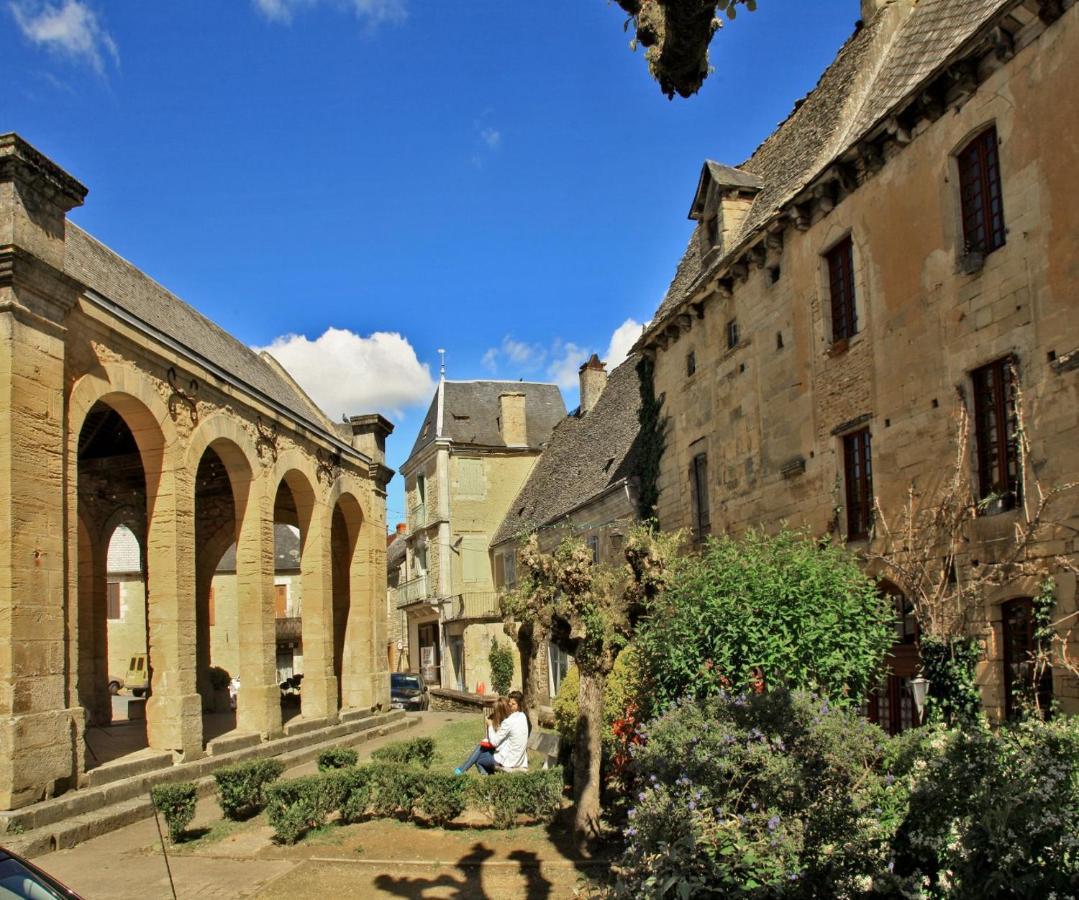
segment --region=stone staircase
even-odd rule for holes
[[[278,757],[288,770],[316,759],[321,750],[337,746],[353,746],[418,725],[418,718],[406,718],[403,710],[379,713],[357,710],[344,710],[338,721],[295,719],[286,724],[284,736],[263,742],[257,734],[226,734],[208,743],[206,756],[189,762],[174,763],[171,752],[146,750],[97,767],[80,777],[80,789],[16,810],[0,812],[0,842],[10,850],[31,857],[74,846],[89,839],[123,827],[154,815],[149,793],[154,785],[184,781],[195,782],[200,798],[214,793],[213,771],[224,766],[257,758]]]

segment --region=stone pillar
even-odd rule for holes
[[[87,189],[13,134],[0,135],[0,809],[11,809],[31,803],[76,782],[84,721],[82,709],[68,707],[65,603],[64,420],[65,321],[82,287],[64,274],[65,212],[83,202]]]
[[[380,517],[364,523],[360,538],[361,556],[367,568],[354,581],[363,597],[354,599],[353,603],[359,601],[371,619],[369,656],[363,661],[368,686],[364,697],[365,705],[389,709],[389,667],[385,649],[387,645],[388,625],[385,609],[387,590],[386,552],[385,543],[385,524]],[[385,501],[383,496],[379,501],[384,508]]]
[[[277,736],[283,731],[276,665],[276,631],[274,581],[275,570],[273,496],[266,496],[265,479],[260,479],[253,484],[242,522],[237,547],[236,572],[239,633],[239,667],[240,689],[237,705],[237,730],[262,734],[266,739]]]
[[[144,457],[148,490],[156,484],[156,495],[149,499],[148,506],[152,511],[147,533],[147,605],[149,618],[150,662],[153,669],[150,698],[146,707],[148,741],[151,748],[171,750],[184,760],[196,759],[203,755],[202,726],[202,700],[197,691],[194,472],[185,469],[182,454],[175,448],[167,449],[164,469],[159,473],[152,470],[160,461]]]
[[[331,532],[331,511],[325,504],[316,502],[309,518],[309,528],[304,536],[301,569],[303,599],[302,604],[302,638],[304,653],[304,674],[301,693],[301,709],[304,719],[328,718],[336,721],[338,714],[338,688],[333,663],[333,610]]]

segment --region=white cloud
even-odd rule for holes
[[[547,356],[547,352],[540,344],[532,344],[514,339],[511,335],[506,335],[499,347],[489,348],[484,354],[481,361],[485,368],[496,373],[502,359],[516,367],[517,373],[534,371],[542,365]]]
[[[566,342],[556,339],[552,353],[553,358],[547,370],[548,376],[560,387],[567,390],[579,387],[579,369],[591,354],[590,350],[570,342]]]
[[[403,409],[428,402],[434,390],[434,381],[428,366],[419,362],[414,349],[405,337],[397,333],[376,332],[366,337],[347,330],[330,327],[316,340],[293,334],[278,337],[268,346],[254,349],[272,354],[331,419],[338,419],[344,414],[350,415],[379,411],[400,419]]]
[[[489,126],[483,128],[480,132],[480,137],[487,147],[493,150],[497,149],[501,143],[501,133],[495,128]]]
[[[627,358],[632,347],[643,331],[644,325],[629,317],[612,333],[605,360],[608,372],[612,371]]]
[[[59,3],[48,0],[11,0],[9,8],[20,30],[32,42],[58,54],[87,62],[99,73],[104,73],[106,55],[116,64],[120,64],[116,42],[100,23],[95,12],[80,0],[63,0]]]
[[[372,26],[387,23],[400,23],[407,18],[407,0],[253,0],[257,9],[269,20],[285,24],[290,23],[296,14],[323,2],[335,8],[345,11],[351,11],[356,18]]]

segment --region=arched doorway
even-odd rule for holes
[[[305,577],[304,553],[309,537],[314,496],[309,484],[300,473],[291,470],[280,480],[274,502],[274,595],[276,667],[281,696],[283,723],[298,716],[311,705],[307,702],[311,681],[307,680],[308,690],[305,694],[305,681],[312,673],[308,664],[308,650],[313,650],[316,659],[325,652],[321,645],[321,616],[304,616],[305,590],[310,580]]]
[[[354,601],[370,599],[363,583],[364,570],[358,549],[363,518],[361,508],[353,496],[345,494],[338,500],[333,509],[330,532],[333,656],[333,671],[337,681],[338,708],[362,705],[366,692],[363,678],[372,647],[372,609],[354,607]]]
[[[879,685],[870,693],[865,706],[866,716],[890,734],[897,734],[919,724],[911,683],[920,670],[921,662],[917,643],[919,632],[912,602],[899,587],[885,579],[878,584],[878,593],[891,601],[895,614],[895,642],[885,660],[886,671]]]

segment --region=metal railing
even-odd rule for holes
[[[500,619],[502,615],[498,601],[499,593],[492,591],[468,592],[451,597],[445,607],[446,612],[445,616],[446,620],[474,619]]]
[[[424,599],[428,598],[428,575],[424,573],[398,585],[396,597],[396,606],[400,608]]]

